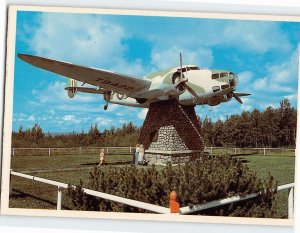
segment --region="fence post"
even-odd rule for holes
[[[211,155],[213,152],[213,148],[211,146],[210,151]]]
[[[107,146],[106,151],[107,155],[108,154],[109,150]]]
[[[289,192],[288,201],[288,217],[289,219],[293,219],[294,215],[294,188],[292,188],[294,187],[290,188]]]
[[[12,174],[11,176],[12,169],[10,169],[10,176],[9,189],[9,197],[12,193],[12,180],[11,182],[12,178]]]
[[[237,148],[234,148],[234,154],[237,154]]]
[[[263,148],[264,157],[266,154],[266,148]]]
[[[13,148],[12,151],[12,156],[15,156],[15,148]]]
[[[130,154],[132,151],[132,147],[130,145]]]
[[[62,202],[62,188],[60,187],[58,187],[57,200],[57,210],[61,210]]]
[[[51,156],[51,149],[49,147],[48,155]]]

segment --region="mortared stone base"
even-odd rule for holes
[[[145,158],[149,160],[149,164],[165,165],[169,162],[176,164],[191,161],[201,156],[205,148],[203,139],[200,133],[200,126],[193,106],[181,106],[176,99],[171,99],[173,100],[162,101],[151,104],[139,136],[139,143],[144,145],[146,150],[145,154]]]

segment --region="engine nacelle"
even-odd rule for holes
[[[67,92],[69,97],[70,98],[74,98],[77,92],[77,81],[73,79],[69,79],[68,82]]]
[[[223,99],[223,98],[215,96],[215,97],[209,99],[207,103],[207,104],[211,106],[215,106],[221,103]]]

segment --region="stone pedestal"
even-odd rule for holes
[[[162,101],[151,104],[142,128],[139,139],[139,143],[144,145],[146,151],[145,155],[146,159],[150,161],[149,163],[152,164],[164,165],[169,162],[176,164],[194,160],[201,155],[204,149],[204,143],[200,133],[200,127],[195,113],[194,106],[181,106],[176,99],[171,99],[173,100]]]

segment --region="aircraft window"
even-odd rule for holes
[[[228,76],[228,73],[221,73],[220,76],[221,78],[224,77]]]
[[[223,85],[221,85],[221,89],[225,89],[229,87],[229,85],[227,84]]]
[[[181,70],[182,72],[186,72],[187,71],[186,68],[181,68],[183,69],[178,69],[179,73]]]
[[[182,68],[182,73],[183,72],[185,72],[191,70],[200,70],[200,68],[196,67],[184,67],[186,68]],[[178,69],[179,73],[181,70],[181,69]]]
[[[212,88],[213,92],[216,92],[220,90],[220,87],[218,86],[213,86]]]
[[[219,73],[214,73],[216,74],[212,74],[212,79],[216,79],[219,78]]]

